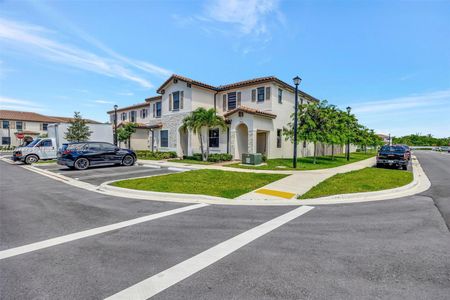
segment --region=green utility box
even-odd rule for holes
[[[242,153],[242,164],[254,165],[258,165],[262,163],[262,155],[261,153],[249,154],[244,153],[243,155]]]

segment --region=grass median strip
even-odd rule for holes
[[[256,166],[252,166],[242,165],[239,163],[226,165],[226,167],[230,167],[250,169],[265,170],[276,170],[280,171],[287,170],[285,171],[298,170],[314,170],[319,169],[332,168],[367,159],[376,155],[375,153],[366,153],[357,152],[351,154],[349,162],[347,161],[345,155],[341,154],[336,156],[332,160],[331,156],[318,156],[316,159],[316,164],[313,163],[313,157],[302,157],[297,159],[298,164],[297,169],[292,169],[292,159],[288,158],[269,159],[266,161],[266,165]]]
[[[210,165],[214,163],[206,161],[201,161],[190,159],[170,159],[169,162],[182,163],[189,164],[193,164]]]
[[[165,175],[134,179],[124,180],[112,183],[113,186],[132,189],[160,192],[193,194],[201,194],[228,198],[232,199],[287,176],[282,174],[271,174],[249,173],[214,170],[196,170],[185,172]]]
[[[410,172],[398,170],[375,168],[370,167],[359,170],[346,173],[337,174],[320,183],[304,194],[299,197],[299,199],[307,199],[342,194],[377,191],[399,187],[410,183],[413,179],[413,174]]]

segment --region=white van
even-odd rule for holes
[[[35,140],[26,146],[17,148],[14,150],[12,158],[13,161],[19,161],[23,162],[27,164],[31,164],[36,162],[40,160],[49,160],[56,159],[57,157],[58,146],[54,138],[41,138]]]

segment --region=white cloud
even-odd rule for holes
[[[154,74],[167,76],[171,72],[162,68],[149,63],[127,58],[118,54],[92,38],[89,40],[94,44],[110,55],[108,56],[101,56],[74,46],[62,43],[53,38],[47,36],[51,32],[43,28],[0,18],[0,41],[13,48],[30,54],[39,56],[52,61],[107,76],[132,81],[146,88],[152,88],[153,84],[145,78],[137,74],[135,71],[139,70]],[[88,37],[83,38],[88,39]]]
[[[368,114],[390,112],[394,112],[396,111],[401,112],[407,110],[416,109],[429,108],[433,106],[450,105],[450,89],[446,90],[438,91],[416,95],[410,95],[410,96],[394,98],[385,100],[366,102],[354,104],[352,111],[355,113],[364,114]]]
[[[113,103],[112,101],[102,100],[96,100],[93,102],[100,104],[113,104]]]
[[[119,93],[118,94],[118,95],[125,96],[132,96],[135,94],[132,92],[121,92]]]
[[[274,17],[278,18],[282,15],[278,8],[279,0],[215,0],[213,1],[208,1],[206,6],[205,13],[208,19],[219,22],[226,23],[236,26],[242,34],[257,34],[255,35],[266,34],[268,31],[268,20]]]
[[[0,109],[18,110],[23,111],[31,110],[36,111],[44,111],[45,109],[43,106],[34,102],[26,100],[11,98],[4,97],[0,96]]]

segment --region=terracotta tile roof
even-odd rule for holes
[[[146,129],[151,128],[147,125],[149,124],[141,123],[133,123],[137,125],[137,127],[135,128]],[[130,123],[132,123],[128,121],[124,121],[122,122],[121,122],[116,126],[120,127]]]
[[[160,95],[156,96],[153,96],[145,99],[146,102],[148,102],[160,100],[162,99],[162,96]]]
[[[225,113],[224,116],[226,118],[240,111],[251,114],[257,115],[274,119],[278,116],[274,114],[268,112],[262,111],[244,106],[241,106]]]
[[[182,76],[174,74],[169,78],[158,88],[157,92],[161,93],[164,88],[171,80],[175,78],[192,84],[212,90],[217,91],[225,91],[231,89],[247,86],[269,82],[274,82],[293,92],[295,88],[287,83],[281,80],[274,76],[270,76],[260,77],[252,79],[246,80],[224,85],[214,86]],[[300,94],[313,100],[318,102],[321,101],[312,96],[300,90],[299,91]]]
[[[73,119],[73,117],[58,117],[52,116],[50,117],[59,120],[59,122],[68,123],[72,121]],[[88,119],[83,119],[87,122],[85,123],[96,124],[100,124],[102,123],[94,120]]]
[[[182,76],[180,75],[174,74],[166,80],[158,89],[157,92],[160,93],[161,93],[164,88],[171,80],[176,79],[189,83],[193,85],[199,86],[205,88],[216,91],[218,89],[217,88],[211,85]]]
[[[9,110],[0,110],[0,119],[5,120],[9,120],[26,121],[35,122],[54,123],[69,122],[73,118],[64,117],[52,116],[48,116],[32,112],[17,111]],[[84,119],[89,123],[99,123],[99,122],[87,119]]]
[[[140,103],[124,107],[120,108],[117,109],[117,112],[121,112],[132,109],[137,108],[141,108],[150,106],[149,105],[148,103],[144,102],[145,103]],[[114,110],[111,110],[107,112],[109,114],[114,113]]]

